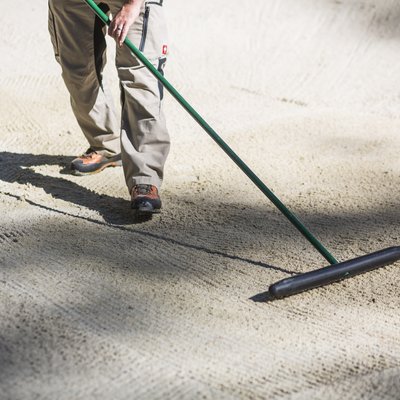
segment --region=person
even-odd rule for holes
[[[159,190],[163,180],[164,166],[171,145],[162,105],[163,95],[163,87],[157,80],[123,43],[127,36],[148,58],[159,71],[163,73],[167,57],[168,42],[163,0],[106,0],[98,4],[103,11],[113,16],[108,32],[115,40],[117,44],[115,61],[120,85],[121,97],[121,123],[118,123],[114,104],[109,92],[103,81],[103,71],[106,61],[106,41],[107,27],[93,12],[83,0],[49,0],[49,30],[56,60],[61,66],[63,80],[69,92],[72,109],[77,121],[89,144],[88,150],[71,162],[71,171],[77,175],[86,175],[101,172],[104,168],[122,165],[126,182],[131,198],[131,207],[140,213],[149,214],[160,212],[161,206]]]

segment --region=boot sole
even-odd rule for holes
[[[145,209],[137,209],[132,208],[132,211],[138,216],[149,216],[155,214],[159,214],[161,213],[161,209],[151,209],[153,210]]]
[[[104,164],[96,170],[88,172],[83,172],[76,169],[71,169],[72,174],[76,176],[84,176],[96,174],[102,171],[106,168],[111,167],[115,167],[122,166],[122,162],[120,161],[116,161],[118,162],[112,162]]]

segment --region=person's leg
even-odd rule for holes
[[[116,62],[121,88],[122,117],[121,130],[122,159],[127,186],[131,195],[137,185],[151,185],[159,188],[162,184],[164,165],[170,148],[170,141],[162,106],[163,92],[163,87],[157,80],[136,58],[124,45],[121,49],[117,47]],[[167,42],[167,32],[162,1],[153,1],[144,4],[140,15],[130,29],[128,37],[161,72],[166,62]],[[114,15],[122,5],[121,0],[109,0],[111,11]]]
[[[103,85],[102,78],[102,73],[105,62],[105,54],[106,44],[104,36],[106,28],[82,0],[49,0],[49,29],[54,49],[56,59],[61,66],[63,79],[70,94],[72,108],[79,125],[89,143],[90,149],[97,152],[98,156],[111,157],[117,159],[120,152],[119,126],[111,97]],[[92,160],[82,158],[83,169]],[[102,163],[101,169],[108,165]]]

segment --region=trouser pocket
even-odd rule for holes
[[[162,1],[149,1],[145,3],[143,12],[141,31],[141,36],[139,42],[139,50],[145,54],[149,59],[154,60],[167,55],[168,35],[164,12],[164,9]]]

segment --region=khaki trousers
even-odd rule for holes
[[[106,59],[106,28],[83,0],[49,0],[49,29],[56,59],[62,69],[62,76],[70,94],[72,109],[77,120],[92,149],[107,156],[111,156],[121,152],[125,178],[130,193],[135,184],[150,184],[160,187],[163,177],[164,164],[169,151],[170,141],[162,107],[163,87],[125,46],[116,50],[116,63],[121,91],[121,125],[117,120],[114,104],[109,92],[103,85],[102,74]],[[167,34],[163,6],[163,0],[144,2],[139,18],[138,18],[129,30],[128,37],[147,57],[161,73],[166,62]],[[115,15],[122,8],[123,0],[105,0],[98,5],[105,11]]]

